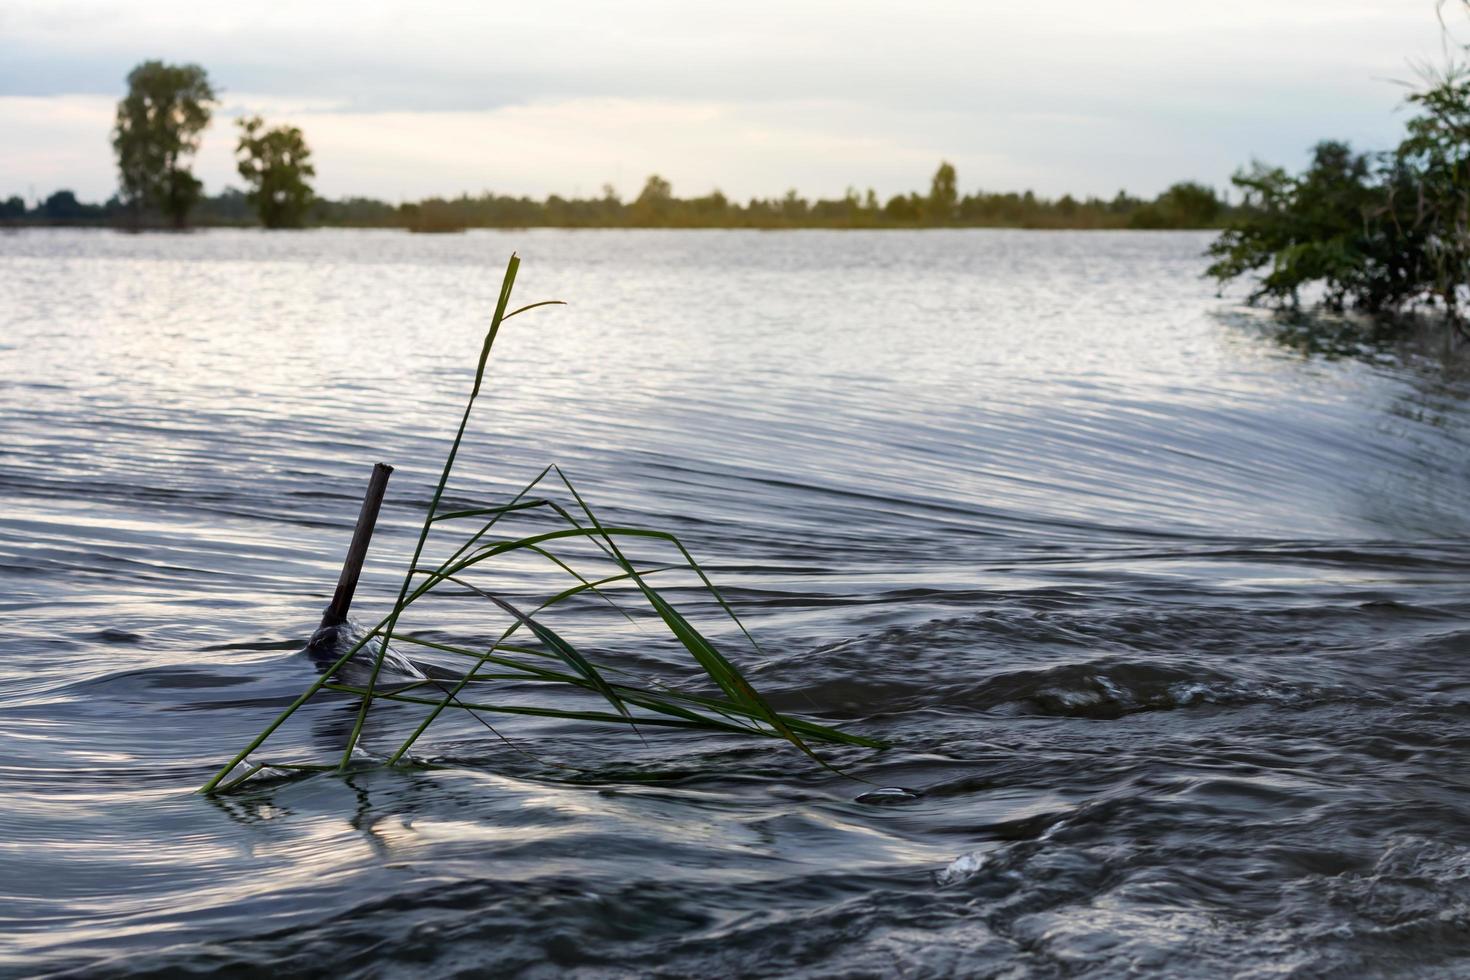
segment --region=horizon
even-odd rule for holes
[[[809,5],[795,11],[758,7],[736,15],[649,2],[615,10],[564,0],[553,12],[488,14],[443,4],[405,19],[380,6],[259,12],[217,6],[21,3],[0,12],[0,124],[11,137],[0,149],[0,195],[36,200],[64,188],[85,200],[105,200],[117,186],[108,133],[127,70],[147,58],[199,63],[222,96],[194,167],[210,195],[235,186],[233,118],[255,113],[302,128],[314,152],[320,195],[400,201],[467,195],[594,197],[609,183],[627,200],[656,172],[683,198],[719,190],[734,200],[777,197],[794,188],[803,198],[840,198],[848,187],[888,196],[923,188],[941,158],[956,165],[962,193],[1032,191],[1044,197],[1154,196],[1175,181],[1194,180],[1227,191],[1230,174],[1254,158],[1296,167],[1317,138],[1339,138],[1370,151],[1391,146],[1403,118],[1397,109],[1416,64],[1442,61],[1445,37],[1432,0],[1303,1],[1288,8],[1254,0],[1224,12],[1202,3],[1135,3],[1111,11],[1069,0],[1045,12],[931,3],[893,15],[876,6]],[[1445,23],[1463,35],[1463,17],[1445,8]],[[390,52],[375,42],[387,31],[398,40]]]

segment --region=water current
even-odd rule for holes
[[[1451,365],[1385,348],[1342,357],[1300,353],[1200,277],[1203,233],[478,232],[436,236],[360,231],[147,235],[35,229],[0,238],[0,975],[1039,976],[1465,976],[1470,959],[1470,382]],[[715,578],[762,646],[727,648],[779,708],[893,742],[888,750],[824,749],[837,774],[774,741],[538,719],[496,721],[510,745],[467,717],[435,723],[403,769],[374,767],[419,713],[375,713],[357,772],[257,781],[215,798],[194,791],[317,676],[303,649],[332,590],[372,462],[396,466],[354,612],[370,620],[390,605],[465,395],[508,254],[524,259],[515,298],[567,300],[506,323],[450,490],[456,499],[501,499],[554,460],[607,520],[676,531]],[[356,704],[345,694],[312,701],[268,745],[265,756],[327,763],[340,753]],[[684,667],[594,602],[569,604],[553,621],[683,680]],[[448,602],[418,627],[473,642],[484,618],[479,604]],[[499,573],[509,593],[533,595],[551,576],[519,565]],[[670,596],[708,622],[709,597],[680,585]]]

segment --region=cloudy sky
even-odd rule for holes
[[[1434,0],[965,0],[731,2],[562,0],[398,3],[0,0],[0,194],[42,195],[65,186],[92,200],[115,188],[107,130],[128,69],[148,57],[200,63],[221,92],[221,104],[196,168],[211,193],[233,182],[233,117],[253,111],[301,126],[317,155],[319,193],[400,199],[488,190],[521,194],[595,194],[605,182],[632,196],[649,173],[660,172],[684,195],[719,188],[732,196],[839,195],[849,185],[886,194],[921,188],[941,157],[957,165],[962,188],[1110,195],[1122,188],[1149,195],[1184,177],[1220,184],[1251,156],[1296,165],[1312,140],[1332,136],[1372,149],[1390,146],[1403,122],[1397,107],[1418,62],[1443,62],[1446,41]],[[1470,37],[1460,0],[1448,0],[1443,17],[1462,42]]]

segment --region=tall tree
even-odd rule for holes
[[[190,160],[199,147],[200,135],[209,122],[215,95],[203,68],[195,64],[171,65],[153,59],[138,65],[128,74],[128,95],[118,103],[112,142],[118,158],[122,196],[133,208],[135,215],[145,207],[155,207],[166,215],[176,227],[184,227],[189,211],[200,196],[202,185],[187,168]]]
[[[671,182],[655,174],[649,177],[638,197],[633,203],[631,210],[635,225],[657,225],[663,223],[672,209],[674,200]]]
[[[956,169],[947,161],[941,163],[932,179],[930,192],[926,205],[926,217],[930,222],[947,223],[954,219],[958,201]]]
[[[252,187],[248,197],[266,228],[296,228],[301,226],[314,199],[314,192],[306,180],[316,175],[310,159],[310,150],[299,127],[281,126],[267,129],[259,116],[238,121],[241,133],[237,146],[238,172]]]

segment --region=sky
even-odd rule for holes
[[[194,169],[210,193],[241,182],[234,172],[235,118],[248,113],[301,127],[314,153],[319,194],[403,200],[466,193],[597,195],[605,183],[631,198],[651,172],[669,179],[681,197],[720,189],[731,197],[840,196],[848,186],[887,195],[924,188],[941,158],[957,166],[961,191],[1033,190],[1044,195],[1155,194],[1176,180],[1193,179],[1223,187],[1234,169],[1254,158],[1297,167],[1318,138],[1341,138],[1367,150],[1393,146],[1404,121],[1401,101],[1420,64],[1439,63],[1470,36],[1462,0],[1447,0],[1440,17],[1434,0],[906,0],[902,2],[597,0],[354,2],[0,0],[0,194],[35,198],[68,187],[85,200],[105,199],[117,186],[108,132],[130,68],[148,58],[204,65],[221,98]]]

